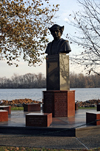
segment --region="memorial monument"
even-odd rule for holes
[[[62,39],[61,36],[63,32],[64,28],[64,26],[60,26],[56,24],[55,24],[50,28],[49,29],[54,39],[52,42],[48,43],[45,54],[46,53],[47,54],[46,59],[46,87],[47,91],[44,91],[43,94],[43,112],[46,113],[52,113],[53,117],[65,117],[74,116],[75,114],[75,91],[70,91],[69,71],[69,56],[67,55],[71,50],[69,43],[69,41],[67,40]]]

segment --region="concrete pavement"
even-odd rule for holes
[[[51,137],[47,136],[37,136],[27,135],[29,136],[25,135],[14,135],[0,134],[0,146],[16,146],[27,147],[40,148],[44,148],[49,149],[47,148],[54,149],[88,149],[99,148],[100,146],[100,134],[96,134],[98,133],[94,134],[88,134],[83,136],[77,137],[59,137],[49,136]]]

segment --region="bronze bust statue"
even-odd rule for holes
[[[60,26],[56,24],[55,24],[50,28],[49,29],[54,39],[52,42],[48,43],[45,53],[47,53],[49,55],[53,55],[61,53],[69,53],[71,50],[69,43],[69,41],[67,40],[62,39],[61,36],[63,32],[64,28],[64,26]]]

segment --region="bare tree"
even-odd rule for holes
[[[20,75],[20,76],[16,74],[15,74],[10,78],[12,79],[9,79],[5,77],[1,77],[0,80],[0,88],[45,88],[46,86],[46,80],[43,74],[42,73],[36,74],[28,73],[24,75]]]
[[[76,30],[75,35],[71,35],[67,34],[67,38],[73,43],[78,44],[78,45],[82,50],[81,54],[78,55],[71,58],[71,60],[80,65],[84,65],[85,68],[83,69],[87,69],[89,74],[90,74],[92,70],[92,72],[100,75],[100,69],[98,72],[98,68],[100,65],[100,1],[98,0],[78,0],[79,3],[81,7],[81,11],[79,11],[75,13],[68,15],[70,16],[69,18],[73,17],[74,19],[74,21],[71,21],[71,19],[70,20],[70,24],[76,28]]]

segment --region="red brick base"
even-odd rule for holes
[[[24,111],[29,112],[36,111],[40,111],[40,104],[24,104]]]
[[[0,122],[8,121],[8,111],[4,110],[0,110]]]
[[[39,127],[46,127],[50,126],[50,125],[52,122],[52,113],[36,113],[38,114],[34,113],[28,113],[30,114],[26,114],[26,126],[30,126]]]
[[[88,113],[90,112],[86,113],[86,124],[95,125],[100,125],[100,112],[98,113],[99,112],[93,113]],[[98,121],[97,122],[97,120],[98,120]]]
[[[0,109],[5,110],[9,111],[8,112],[8,114],[11,114],[11,106],[0,106]]]
[[[53,91],[43,91],[43,112],[46,113],[52,113],[52,116],[55,117],[68,117],[75,116],[75,91],[65,91],[55,90]]]

